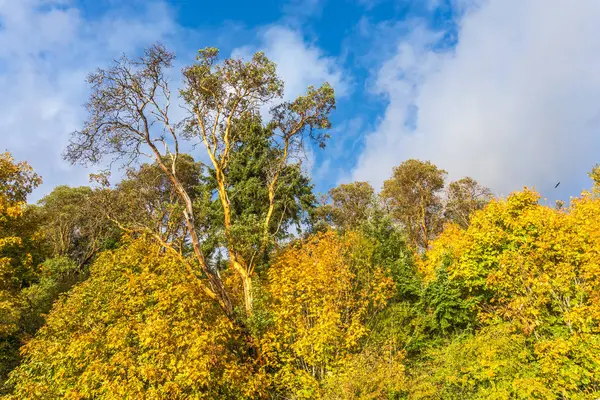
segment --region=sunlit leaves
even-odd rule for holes
[[[331,202],[321,205],[314,213],[317,224],[330,224],[341,230],[354,230],[360,228],[374,212],[376,202],[375,197],[374,190],[368,182],[355,182],[347,184],[342,184],[337,187],[331,189],[328,193]]]
[[[506,393],[519,398],[544,398],[561,395],[565,398],[589,398],[599,390],[598,337],[600,330],[600,199],[587,193],[573,200],[569,208],[560,210],[538,205],[539,194],[529,190],[512,194],[506,200],[494,201],[483,210],[475,213],[467,230],[450,225],[436,241],[420,266],[428,279],[427,291],[443,282],[455,289],[454,311],[466,306],[471,315],[477,319],[476,328],[482,328],[490,335],[501,331],[499,326],[507,326],[509,335],[522,338],[528,359],[504,384]],[[485,392],[486,385],[499,385],[501,381],[494,377],[489,384],[471,382],[466,384],[480,387],[478,396]],[[435,317],[448,302],[438,304],[430,302],[430,311]],[[474,357],[468,362],[479,368],[483,367],[481,356]],[[477,332],[470,345],[476,344],[483,333]],[[526,386],[532,388],[537,387],[537,393],[523,391]],[[498,351],[498,347],[493,345],[490,351]],[[506,362],[515,362],[506,355]],[[455,317],[449,320],[456,323]]]
[[[278,375],[285,387],[300,398],[315,398],[319,392],[319,382],[329,371],[340,366],[345,356],[360,349],[361,340],[368,334],[367,320],[377,311],[382,309],[392,294],[393,282],[384,274],[382,269],[372,264],[373,245],[356,233],[342,236],[330,231],[316,236],[283,252],[269,271],[271,299],[274,328],[269,332],[265,346],[272,355],[274,365],[280,369]]]
[[[14,398],[44,397],[57,398],[78,398],[100,397],[108,399],[139,398],[161,399],[216,398],[245,398],[253,389],[252,384],[244,385],[248,379],[260,379],[250,373],[250,366],[236,356],[235,348],[240,345],[239,334],[213,304],[199,292],[196,282],[187,275],[178,258],[162,252],[160,246],[141,240],[114,252],[106,252],[93,264],[90,278],[73,289],[54,309],[48,317],[47,325],[23,349],[25,361],[13,374],[12,379],[16,386]]]
[[[491,200],[492,196],[491,191],[487,188],[479,185],[473,178],[465,177],[448,185],[444,215],[446,219],[459,225],[464,228],[468,227],[472,214],[476,211],[481,209]]]
[[[381,195],[392,216],[403,225],[414,247],[424,249],[428,248],[430,240],[434,238],[441,230],[443,222],[442,213],[443,205],[440,193],[444,187],[445,171],[428,162],[411,159],[394,168],[392,177],[385,181]]]
[[[4,390],[3,385],[6,375],[16,362],[19,342],[19,324],[23,305],[19,295],[19,289],[32,277],[33,259],[24,247],[24,242],[30,238],[32,232],[24,229],[24,215],[27,195],[41,183],[41,179],[26,162],[16,163],[9,153],[1,153],[0,158],[0,392]]]
[[[88,264],[99,251],[112,246],[119,240],[120,232],[105,216],[106,205],[102,203],[99,191],[95,191],[88,187],[77,187],[59,186],[39,201],[40,236],[50,246],[53,257],[60,257],[67,256],[75,260],[81,269]]]

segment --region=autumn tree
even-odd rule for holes
[[[58,186],[50,193],[42,198],[38,203],[41,222],[40,231],[44,238],[50,245],[52,257],[68,257],[76,262],[79,271],[92,260],[99,251],[115,244],[119,239],[120,233],[112,223],[106,219],[102,212],[97,194],[90,187],[78,187]]]
[[[406,360],[403,352],[396,350],[393,346],[389,345],[375,348],[366,346],[364,350],[359,353],[350,355],[341,363],[342,365],[330,374],[323,383],[323,399],[332,400],[359,400],[404,398],[407,392],[408,378],[405,364]]]
[[[474,215],[467,230],[451,224],[434,242],[422,261],[421,268],[429,287],[442,285],[453,290],[452,298],[447,296],[439,301],[429,301],[429,312],[433,316],[451,313],[469,318],[472,322],[470,331],[475,332],[474,343],[489,340],[478,336],[481,329],[508,325],[508,335],[514,338],[499,338],[498,346],[505,346],[517,339],[523,342],[524,350],[519,353],[526,357],[529,370],[525,371],[516,360],[509,360],[512,365],[509,377],[497,375],[483,376],[487,371],[481,367],[481,355],[473,355],[473,359],[463,359],[470,367],[460,367],[462,371],[472,370],[475,375],[463,378],[484,382],[478,389],[481,394],[488,385],[499,385],[500,380],[511,379],[504,383],[508,395],[520,386],[525,394],[528,387],[539,391],[536,395],[520,395],[515,398],[549,397],[578,398],[594,398],[600,389],[600,370],[597,362],[600,313],[600,287],[597,283],[600,279],[600,199],[586,192],[572,202],[569,208],[558,210],[538,204],[540,196],[531,190],[511,194],[506,200],[496,200]],[[491,357],[488,370],[496,363],[500,371],[508,361]],[[477,345],[472,342],[460,344],[463,349]],[[530,383],[522,384],[527,372]],[[484,398],[464,394],[471,398]],[[450,322],[456,324],[457,318]]]
[[[38,398],[97,398],[112,399],[135,398],[171,399],[236,399],[259,398],[264,395],[264,374],[251,373],[252,367],[239,355],[245,341],[239,331],[231,328],[231,323],[213,300],[201,291],[188,271],[179,267],[180,259],[172,252],[167,252],[153,240],[142,237],[115,250],[102,252],[92,265],[90,278],[74,288],[56,304],[48,316],[46,324],[22,349],[24,360],[11,375],[10,382],[14,389],[9,399]]]
[[[88,277],[88,267],[96,256],[102,251],[117,246],[120,240],[121,232],[104,216],[97,192],[88,187],[78,187],[58,186],[50,193],[42,198],[36,206],[29,206],[27,210],[32,216],[37,246],[43,250],[42,257],[38,255],[33,279],[26,285],[22,285],[19,295],[21,302],[21,315],[20,328],[24,336],[34,335],[45,322],[45,317],[61,294]]]
[[[387,208],[395,220],[403,225],[413,246],[418,249],[425,249],[429,247],[429,243],[441,230],[443,223],[443,203],[440,194],[444,187],[444,180],[447,172],[440,169],[431,163],[411,159],[394,168],[392,177],[384,182],[383,189],[380,195]]]
[[[375,197],[374,190],[368,182],[354,182],[347,184],[342,184],[329,190],[325,204],[321,205],[315,212],[315,216],[317,220],[323,221],[341,230],[350,230],[359,228],[366,221],[372,213],[376,202]]]
[[[1,153],[0,158],[0,392],[2,392],[7,373],[11,370],[18,360],[18,347],[20,343],[20,323],[22,304],[19,296],[20,288],[27,285],[35,278],[32,256],[23,250],[23,242],[25,238],[19,233],[19,220],[24,216],[27,195],[41,183],[41,179],[26,162],[15,162],[12,156],[8,153]]]
[[[456,336],[443,346],[429,348],[425,354],[428,362],[414,369],[408,384],[409,399],[447,399],[451,400],[472,399],[543,399],[556,398],[539,378],[539,372],[534,364],[529,362],[533,355],[526,337],[522,334],[513,330],[508,323],[484,328],[474,334],[464,334]]]
[[[464,228],[468,226],[471,216],[474,212],[483,208],[492,198],[492,194],[489,189],[479,184],[472,178],[466,177],[450,183],[447,189],[447,196],[444,213],[445,218],[449,221],[454,222]]]
[[[383,308],[393,293],[393,281],[385,274],[385,269],[373,263],[373,244],[363,236],[352,232],[342,237],[331,230],[309,238],[305,241],[289,248],[280,255],[268,272],[273,325],[265,335],[263,350],[270,366],[277,370],[274,379],[277,390],[287,397],[315,399],[322,395],[322,382],[328,376],[344,366],[344,362],[350,354],[360,352],[362,342],[369,332],[368,322],[372,315]]]
[[[161,169],[159,163],[145,163],[136,168],[128,168],[123,179],[112,188],[107,174],[99,174],[92,177],[94,182],[99,185],[94,191],[95,209],[97,214],[119,227],[121,231],[134,236],[141,234],[148,234],[163,243],[168,243],[171,248],[182,254],[186,253],[188,230],[184,215],[184,205],[173,184]],[[200,163],[194,161],[192,157],[186,154],[180,154],[177,160],[177,169],[180,182],[197,210],[197,203],[204,204],[209,200],[203,198],[208,194],[205,189],[204,166]],[[195,228],[200,235],[205,236],[207,227],[206,215],[195,219]]]
[[[198,283],[206,295],[217,301],[228,317],[236,321],[233,301],[219,274],[210,267],[202,248],[203,237],[196,230],[197,215],[190,194],[183,184],[177,167],[182,143],[201,144],[206,148],[210,168],[215,178],[223,215],[223,226],[229,264],[243,283],[245,315],[251,315],[253,302],[252,280],[255,268],[254,260],[244,256],[234,233],[234,221],[228,171],[235,143],[244,142],[244,124],[259,118],[259,109],[282,97],[283,83],[276,74],[276,66],[261,53],[256,53],[251,60],[229,59],[219,62],[217,49],[207,48],[199,51],[196,63],[184,69],[181,96],[187,114],[182,121],[172,121],[170,111],[172,96],[166,72],[172,65],[174,55],[161,46],[153,46],[140,57],[132,60],[124,56],[108,69],[99,69],[88,78],[93,91],[87,106],[89,117],[81,130],[74,132],[65,156],[73,162],[96,162],[106,157],[127,162],[137,161],[146,155],[153,159],[172,184],[181,201],[187,232],[200,273]],[[269,141],[272,152],[267,169],[267,211],[262,219],[261,249],[267,248],[274,235],[274,215],[279,200],[277,196],[283,171],[291,159],[305,148],[309,139],[324,147],[327,136],[323,131],[330,127],[328,116],[334,105],[333,89],[326,84],[318,89],[309,86],[307,93],[290,102],[283,102],[271,108],[271,120],[264,125],[274,133]],[[162,242],[169,248],[170,243]]]

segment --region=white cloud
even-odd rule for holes
[[[117,9],[96,20],[86,20],[78,9],[66,1],[35,0],[5,1],[0,0],[0,94],[0,107],[2,114],[0,121],[0,151],[10,150],[17,160],[27,160],[44,179],[44,184],[34,194],[31,200],[36,200],[59,184],[79,185],[87,184],[89,169],[69,165],[61,159],[61,154],[68,142],[69,133],[79,127],[85,115],[82,105],[87,97],[86,74],[98,66],[105,64],[122,53],[135,51],[157,40],[163,39],[174,32],[176,27],[166,6],[161,2],[151,2],[135,9],[135,15]]]
[[[320,86],[323,82],[328,82],[335,88],[337,97],[342,97],[348,93],[349,83],[344,77],[342,69],[335,58],[326,56],[319,48],[305,42],[300,33],[280,26],[272,26],[263,33],[263,45],[265,52],[278,66],[278,72],[285,81],[285,98],[290,99],[304,93],[309,85]]]
[[[559,0],[490,0],[478,3],[461,1],[460,7],[475,6],[465,12],[459,22],[459,41],[454,51],[443,53],[435,51],[436,35],[422,30],[410,36],[399,38],[395,55],[378,69],[375,90],[388,96],[389,104],[379,126],[366,138],[365,148],[352,175],[356,180],[368,180],[377,186],[390,176],[392,167],[409,158],[428,159],[450,172],[451,179],[469,174],[502,195],[531,184],[545,193],[562,179],[563,193],[574,194],[587,185],[585,174],[600,157],[600,24],[600,2],[593,0],[570,2]],[[411,110],[418,110],[415,126],[406,123],[411,117]]]
[[[338,98],[345,96],[349,90],[349,83],[344,77],[342,68],[338,64],[336,59],[325,55],[320,49],[305,42],[300,33],[281,26],[274,26],[269,28],[263,33],[261,47],[265,52],[277,65],[277,70],[284,83],[284,100],[291,100],[305,93],[309,84],[317,87],[326,82],[332,85]],[[303,163],[304,168],[316,180],[325,178],[329,170],[329,161],[317,162],[317,156],[314,151],[309,148]]]
[[[277,64],[277,73],[283,80],[285,84],[284,100],[290,100],[305,93],[309,85],[317,87],[326,82],[330,83],[336,91],[336,97],[342,97],[349,93],[349,82],[344,76],[343,70],[337,59],[328,56],[318,47],[306,42],[300,32],[285,26],[277,25],[271,25],[259,33],[259,41],[257,45],[238,48],[232,51],[233,56],[249,59],[254,52],[259,50],[264,51],[267,57]]]
[[[123,53],[135,53],[158,40],[187,54],[187,48],[180,49],[181,43],[198,32],[185,31],[177,23],[171,10],[163,0],[132,4],[112,2],[103,15],[87,16],[71,0],[0,0],[0,107],[3,112],[0,121],[0,151],[10,150],[17,160],[27,160],[44,179],[44,184],[35,191],[30,201],[35,201],[59,184],[84,185],[88,183],[88,174],[93,171],[79,166],[72,166],[62,160],[61,155],[69,140],[69,133],[80,127],[85,115],[83,105],[87,99],[88,89],[85,79],[87,74],[98,66],[104,66]],[[260,47],[279,64],[279,72],[286,82],[285,99],[290,99],[304,92],[309,84],[319,84],[327,80],[340,92],[347,91],[347,85],[334,59],[325,56],[319,48],[306,42],[298,31],[280,25],[257,30]],[[178,73],[182,61],[178,61],[173,73]],[[205,153],[199,148],[195,155],[202,157]],[[250,35],[248,42],[256,42],[256,37]],[[192,60],[186,59],[183,64]]]

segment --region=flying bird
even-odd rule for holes
[[[558,182],[555,186],[554,188],[557,188],[560,184],[560,182]]]

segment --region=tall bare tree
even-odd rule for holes
[[[246,315],[251,316],[253,302],[252,285],[255,263],[240,252],[232,229],[233,225],[227,173],[234,143],[244,140],[244,129],[237,129],[249,120],[260,118],[260,109],[281,98],[283,94],[283,83],[276,73],[276,65],[259,51],[248,61],[233,58],[219,61],[217,48],[200,49],[195,63],[183,69],[183,88],[180,93],[186,113],[182,120],[175,121],[171,119],[172,94],[167,73],[173,62],[175,56],[159,44],[145,50],[144,56],[133,59],[124,56],[107,69],[99,69],[87,78],[92,90],[87,106],[88,117],[82,129],[74,132],[64,157],[73,162],[96,163],[107,157],[126,164],[137,163],[144,157],[150,157],[170,181],[183,207],[183,214],[195,260],[200,270],[198,284],[203,291],[217,302],[232,321],[237,321],[233,301],[218,272],[210,267],[202,250],[203,237],[197,232],[195,211],[190,194],[181,180],[178,161],[183,141],[205,146],[217,184],[217,193],[222,206],[226,244],[230,265],[242,282]],[[270,161],[267,187],[269,195],[267,209],[262,222],[263,229],[260,248],[265,249],[274,236],[272,220],[276,205],[281,173],[295,155],[304,150],[310,139],[323,147],[328,136],[324,132],[330,127],[329,114],[335,106],[334,92],[331,86],[325,84],[319,88],[309,87],[307,93],[290,102],[283,102],[271,108],[271,120],[264,125],[275,133],[271,142],[275,154]],[[171,244],[163,240],[163,245],[169,248]],[[187,267],[193,270],[194,266],[186,262]]]

